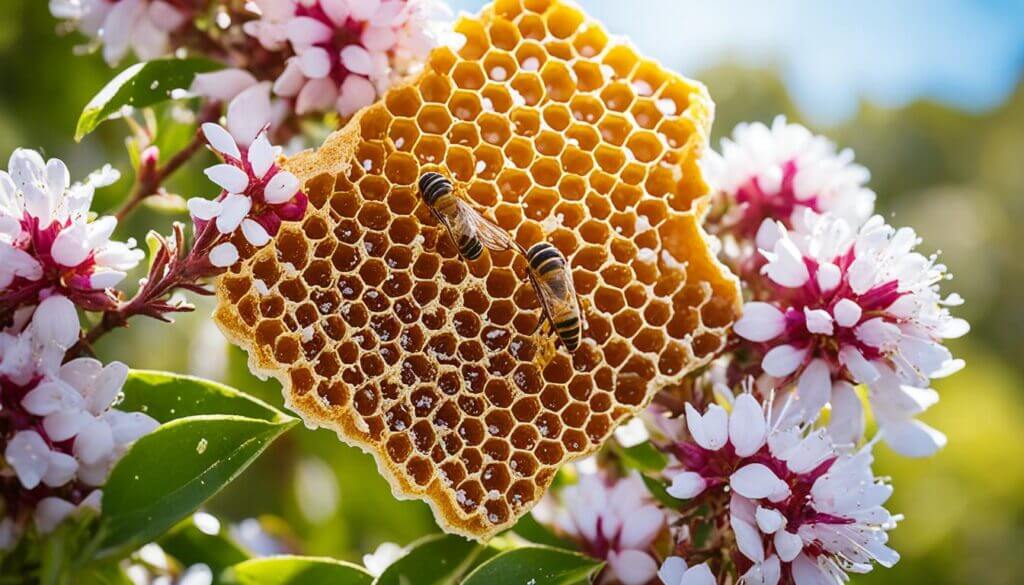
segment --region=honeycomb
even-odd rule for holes
[[[360,113],[316,150],[299,153],[284,164],[302,180],[312,205],[304,221],[285,224],[271,243],[258,251],[237,238],[242,260],[219,279],[216,319],[228,337],[248,351],[253,371],[280,379],[287,404],[312,427],[325,427],[374,456],[396,497],[425,499],[444,530],[482,540],[513,524],[539,500],[561,465],[594,452],[620,423],[646,406],[653,394],[710,361],[742,306],[736,280],[716,259],[699,224],[707,210],[707,188],[697,163],[707,142],[713,106],[703,86],[672,73],[617,40],[573,5],[549,0],[504,0],[454,24],[467,41],[460,49],[434,49],[422,74]],[[477,261],[465,262],[417,195],[417,179],[427,170],[445,173],[468,200],[526,247],[547,239],[567,257],[586,320],[582,344],[573,354],[556,345],[548,327],[535,331],[542,313],[519,253],[486,251]]]

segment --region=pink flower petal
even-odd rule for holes
[[[241,159],[241,154],[237,144],[233,136],[223,127],[218,124],[212,123],[203,123],[202,128],[203,134],[212,148],[218,152],[236,159]]]
[[[285,203],[294,197],[299,188],[299,181],[297,177],[288,171],[280,171],[269,181],[264,191],[264,199],[268,204],[275,205]]]
[[[316,79],[325,77],[330,73],[331,67],[330,59],[326,50],[319,47],[312,47],[303,51],[299,56],[299,66],[303,74],[309,78]]]
[[[782,334],[785,329],[785,316],[779,309],[769,303],[759,302],[749,302],[744,304],[742,317],[734,325],[734,330],[737,335],[754,342],[762,342],[770,340]]]
[[[229,242],[225,242],[214,247],[209,254],[210,261],[213,266],[224,268],[231,266],[238,260],[239,256],[237,249],[234,245]]]
[[[372,83],[365,78],[354,75],[349,75],[342,84],[340,97],[337,99],[336,108],[341,115],[346,117],[350,116],[364,107],[371,105],[377,97],[376,90]]]

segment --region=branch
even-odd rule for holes
[[[120,222],[146,199],[159,193],[162,186],[176,171],[187,163],[204,146],[205,142],[201,127],[203,123],[214,121],[220,116],[221,106],[220,102],[210,102],[204,106],[195,135],[189,143],[162,166],[146,168],[144,160],[141,166],[132,190],[129,196],[120,209],[115,212],[115,217]]]
[[[92,353],[92,345],[105,334],[116,328],[127,326],[130,318],[142,315],[169,323],[171,314],[192,311],[195,307],[185,302],[174,304],[167,301],[171,294],[180,289],[203,295],[213,295],[213,290],[201,284],[201,280],[220,273],[223,269],[212,266],[208,259],[209,251],[221,237],[213,222],[206,223],[199,230],[191,247],[187,249],[183,223],[174,223],[172,242],[160,237],[160,246],[153,258],[148,277],[142,280],[140,288],[130,300],[120,302],[116,308],[105,311],[99,323],[89,329],[76,345],[68,351],[68,360],[85,353]]]

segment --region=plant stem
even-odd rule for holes
[[[185,147],[168,160],[165,164],[147,172],[141,168],[130,194],[122,206],[114,214],[120,223],[147,198],[157,194],[165,181],[192,158],[204,146],[205,142],[201,127],[203,123],[216,120],[220,116],[221,106],[220,102],[212,102],[205,105],[199,119],[199,123],[194,137]]]
[[[177,289],[184,289],[201,295],[210,295],[213,291],[198,283],[204,278],[220,273],[221,269],[211,266],[208,259],[209,251],[220,236],[215,224],[211,222],[204,225],[196,235],[190,248],[185,248],[184,225],[175,223],[172,243],[161,239],[161,247],[155,255],[148,278],[142,282],[140,289],[131,299],[121,302],[117,308],[104,312],[100,322],[90,328],[77,344],[67,352],[68,360],[85,352],[92,353],[92,345],[105,334],[116,328],[126,326],[130,318],[139,315],[145,315],[163,321],[171,321],[166,314],[191,311],[193,307],[186,303],[171,305],[166,298]]]

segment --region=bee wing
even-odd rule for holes
[[[554,279],[543,279],[535,277],[532,273],[529,273],[531,282],[537,294],[546,318],[554,324],[552,316],[560,311],[556,310],[567,305],[575,306],[577,312],[582,315],[572,279],[572,275],[567,264],[563,269],[562,278]]]
[[[464,222],[457,216],[454,222],[451,221],[452,218],[447,217],[428,205],[427,207],[431,213],[440,224],[444,226],[452,242],[457,246],[461,235],[465,232]]]
[[[519,247],[510,234],[486,218],[470,205],[459,198],[458,203],[460,217],[469,231],[475,234],[483,245],[489,249],[496,251],[502,251]]]

